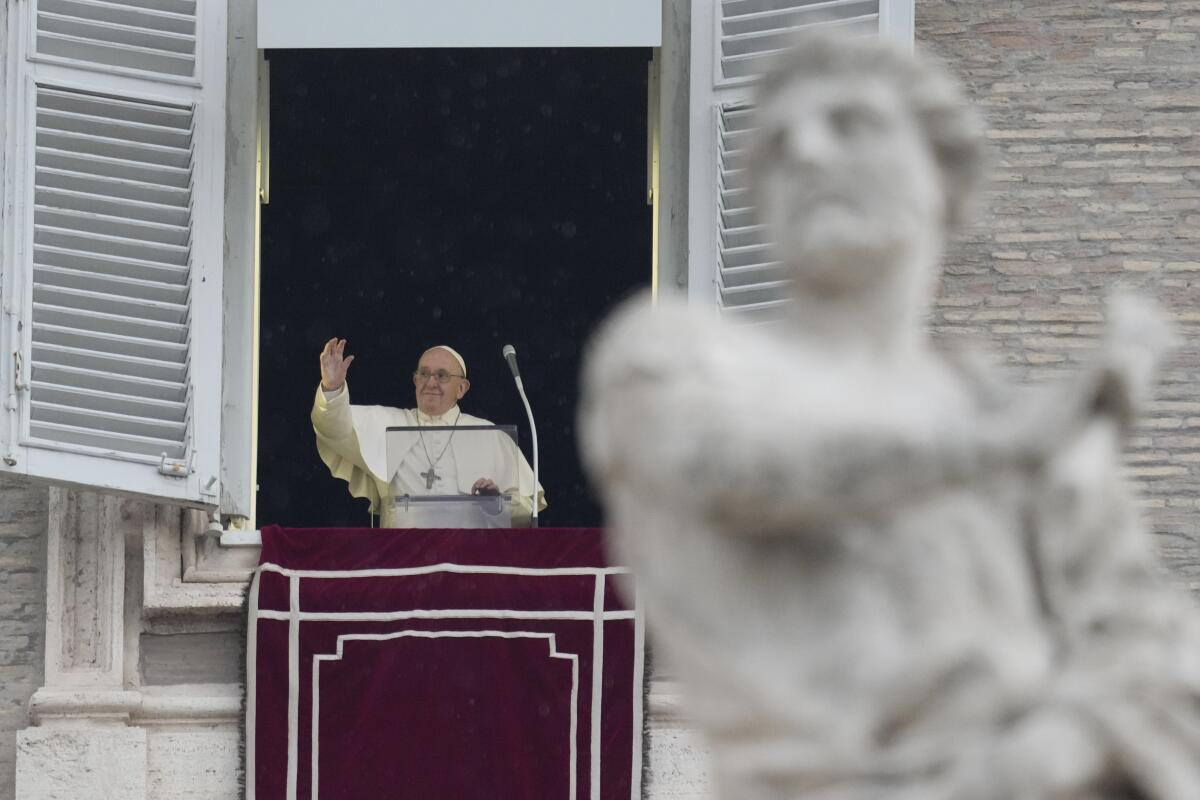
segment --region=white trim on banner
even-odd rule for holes
[[[256,773],[256,763],[255,756],[257,691],[256,668],[260,574],[256,570],[251,579],[248,602],[248,620],[246,666],[246,734],[246,761],[245,766],[246,784],[245,800],[256,800],[256,787],[253,777]]]
[[[297,612],[300,621],[391,621],[411,619],[458,619],[462,618],[497,619],[519,619],[589,621],[595,619],[595,611],[518,611],[502,609],[418,609],[414,610],[387,612]],[[605,611],[602,615],[603,620],[631,620],[637,618],[634,611]],[[279,610],[261,610],[257,616],[261,619],[290,620],[293,614]]]
[[[260,565],[259,570],[303,578],[336,579],[374,577],[389,577],[422,575],[444,572],[463,574],[484,574],[540,576],[576,576],[629,574],[629,569],[620,567],[591,568],[583,567],[549,568],[537,568],[469,565],[446,563],[410,568],[350,570],[292,570],[269,563]]]
[[[593,614],[592,685],[591,746],[590,779],[590,800],[599,800],[601,784],[601,706],[603,689],[605,588],[606,578],[597,574],[595,584]],[[635,693],[640,692],[640,687],[634,686]],[[640,764],[634,764],[635,769],[640,769]]]
[[[293,575],[290,579],[289,603],[288,672],[288,733],[287,800],[297,800],[298,762],[299,688],[299,661],[300,601],[299,578]]]
[[[633,700],[633,746],[631,788],[631,800],[641,800],[642,796],[643,730],[644,720],[644,697],[643,686],[645,678],[644,671],[644,629],[645,621],[636,584],[633,589],[634,623],[634,671]]]
[[[491,630],[471,631],[453,630],[449,631],[404,630],[383,634],[344,634],[338,636],[336,650],[334,654],[314,654],[313,663],[311,714],[311,800],[318,800],[319,760],[320,668],[322,662],[330,662],[342,660],[344,654],[343,645],[345,641],[384,641],[399,638],[501,638],[508,639],[527,638],[548,640],[550,657],[570,661],[572,671],[572,683],[570,703],[569,738],[569,791],[568,800],[577,800],[577,752],[579,670],[578,655],[557,651],[556,635],[552,633],[521,631],[495,631]],[[598,716],[599,710],[593,705],[592,716]]]

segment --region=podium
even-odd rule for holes
[[[488,495],[450,494],[458,487],[446,486],[444,480],[437,480],[437,470],[447,449],[453,446],[470,448],[470,452],[481,455],[483,474],[470,476],[471,482],[482,476],[499,480],[503,475],[518,475],[517,427],[513,425],[466,425],[462,426],[392,426],[385,429],[385,443],[388,473],[393,493],[382,502],[381,526],[387,528],[454,529],[503,529],[512,527],[512,509],[514,497],[510,494]],[[401,484],[397,476],[407,459],[416,459],[417,463],[409,467],[410,483],[414,465],[427,482],[414,486]],[[430,444],[427,440],[439,440],[449,436],[445,444]],[[455,469],[462,470],[464,465],[459,463]]]
[[[392,498],[383,515],[383,527],[394,528],[419,528],[440,529],[463,528],[512,528],[512,496],[507,494],[497,495],[404,495]]]

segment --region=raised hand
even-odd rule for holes
[[[326,391],[336,391],[344,384],[349,367],[356,356],[343,357],[346,341],[335,337],[328,341],[320,355],[321,377],[322,388]]]

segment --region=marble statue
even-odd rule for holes
[[[983,167],[980,129],[954,81],[937,66],[872,41],[811,38],[787,55],[759,87],[757,128],[749,164],[758,210],[793,285],[794,303],[774,327],[734,326],[671,297],[635,299],[614,313],[589,347],[579,429],[587,469],[603,495],[618,554],[636,569],[655,643],[687,689],[690,708],[710,743],[718,796],[735,800],[999,800],[1200,799],[1200,627],[1191,600],[1164,585],[1119,469],[1123,445],[1171,334],[1153,303],[1125,296],[1110,301],[1107,333],[1088,364],[1060,385],[1015,386],[978,356],[934,346],[923,324],[947,235],[963,217]]]

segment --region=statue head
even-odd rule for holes
[[[983,145],[975,115],[964,103],[958,84],[939,67],[877,40],[807,36],[781,58],[760,84],[757,99],[757,124],[748,159],[749,178],[760,216],[800,292],[843,294],[888,277],[885,271],[906,268],[929,274],[939,257],[948,230],[961,221],[983,166]]]

